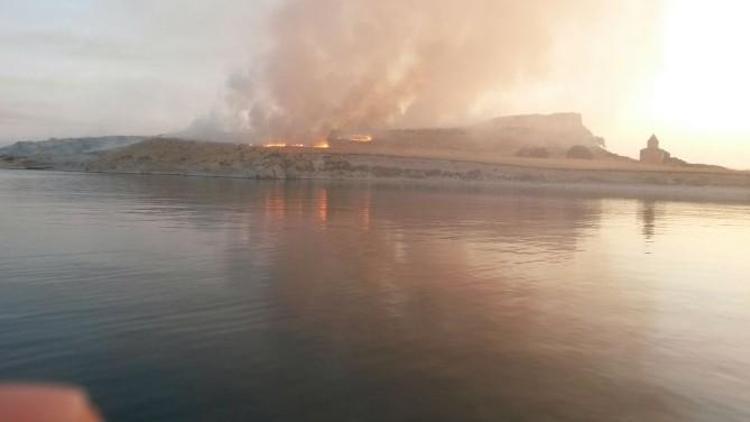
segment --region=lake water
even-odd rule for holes
[[[0,171],[0,380],[52,380],[83,384],[111,421],[387,421],[634,420],[677,421],[750,420],[750,206],[520,193],[508,190],[383,186],[146,176],[112,176]]]

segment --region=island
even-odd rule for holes
[[[646,191],[678,196],[695,195],[750,200],[750,172],[731,170],[717,166],[687,163],[661,150],[655,136],[650,139],[639,161],[607,151],[604,139],[593,135],[583,124],[581,116],[572,112],[556,114],[503,117],[464,128],[395,129],[361,132],[332,131],[328,137],[311,144],[299,144],[291,142],[216,142],[172,136],[88,138],[19,143],[0,149],[0,167],[84,172],[229,177],[280,180],[307,180],[311,179],[437,183],[496,184],[553,189],[595,190],[613,192]]]

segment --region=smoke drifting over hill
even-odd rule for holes
[[[227,112],[222,115],[223,124],[233,130],[249,131],[258,137],[307,140],[327,134],[330,130],[454,125],[472,118],[501,114],[506,110],[486,109],[498,93],[511,90],[518,84],[548,77],[554,65],[563,68],[571,54],[580,59],[580,52],[589,47],[581,44],[581,33],[591,36],[623,8],[595,0],[328,0],[287,0],[279,5],[268,21],[268,45],[256,64],[244,72],[233,75],[228,82]]]

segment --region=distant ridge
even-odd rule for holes
[[[63,168],[71,170],[81,170],[88,161],[106,152],[125,147],[141,142],[147,138],[139,136],[109,136],[105,137],[97,137],[54,139],[36,142],[28,141],[22,141],[0,149],[0,157],[6,166],[35,169],[58,168]]]
[[[97,153],[134,144],[143,141],[147,137],[137,136],[107,136],[103,137],[89,137],[79,138],[51,139],[44,141],[20,141],[8,146],[0,148],[0,155],[19,157],[25,157],[51,155],[60,156]]]

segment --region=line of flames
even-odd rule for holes
[[[330,148],[329,143],[325,142],[318,143],[310,146],[303,144],[293,144],[273,142],[274,143],[268,143],[263,145],[263,147],[268,148],[312,148],[325,149]]]
[[[285,141],[275,141],[264,144],[263,146],[267,148],[321,148],[325,149],[330,147],[327,139],[323,139],[310,146],[305,144],[284,142]],[[353,134],[341,139],[345,140],[349,142],[362,144],[365,143],[369,143],[373,141],[373,137],[371,135],[361,134]]]

